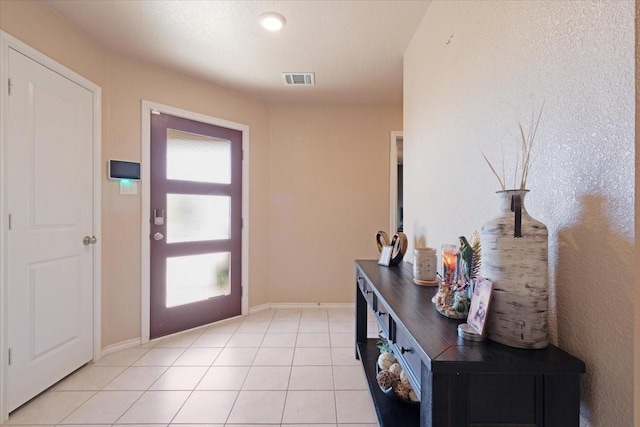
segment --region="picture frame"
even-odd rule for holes
[[[484,278],[478,277],[475,282],[473,289],[473,293],[467,319],[467,323],[479,334],[483,337],[485,334],[485,327],[491,299],[493,284],[490,280]]]
[[[390,264],[392,254],[393,250],[393,246],[389,245],[384,245],[381,250],[380,253],[380,257],[378,261],[378,264],[383,266],[387,266],[387,268]]]

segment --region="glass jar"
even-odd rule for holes
[[[452,284],[454,280],[457,266],[457,257],[458,251],[456,245],[452,244],[443,244],[441,250],[442,273],[442,277],[443,283]]]

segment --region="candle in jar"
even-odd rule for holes
[[[457,264],[457,249],[455,245],[451,244],[444,244],[441,249],[442,259],[442,272],[443,282],[449,284],[453,283],[455,275]]]

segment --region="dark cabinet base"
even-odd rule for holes
[[[457,336],[456,329],[460,322],[445,318],[437,313],[431,302],[435,289],[416,286],[412,283],[412,272],[406,267],[379,267],[376,261],[357,261],[356,266],[356,353],[363,365],[381,427],[577,427],[579,423],[579,407],[580,375],[586,371],[583,362],[553,345],[541,350],[516,349],[488,341],[478,342],[465,341]],[[381,329],[389,339],[398,360],[410,379],[414,390],[419,391],[421,401],[419,405],[410,405],[386,395],[380,390],[376,380],[376,363],[379,352],[375,341],[366,337],[367,307],[372,309]]]
[[[505,426],[538,427],[543,426],[542,381],[542,376],[498,374],[483,375],[473,374],[434,374],[424,369],[423,374],[423,381],[430,381],[433,385],[431,391],[434,395],[434,407],[449,408],[449,411],[426,411],[432,417],[426,416],[431,421],[425,425],[440,426],[473,426],[478,427]]]

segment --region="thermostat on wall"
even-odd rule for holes
[[[140,167],[140,162],[133,162],[117,160],[109,160],[108,169],[108,175],[109,179],[120,180],[134,180],[139,181],[141,176]]]

